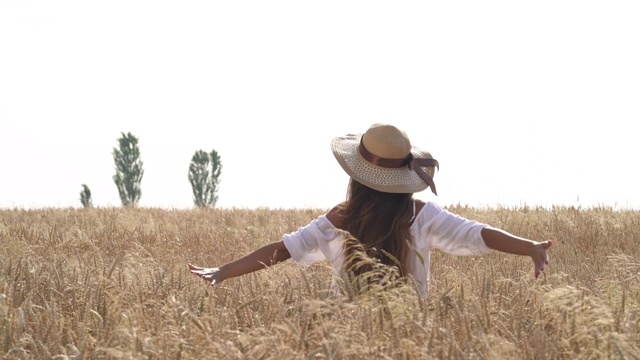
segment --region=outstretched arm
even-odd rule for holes
[[[278,241],[262,247],[244,257],[228,263],[218,268],[204,268],[188,264],[190,271],[194,274],[208,281],[213,285],[217,284],[227,279],[256,271],[281,262],[290,258],[289,252],[282,241]]]
[[[482,238],[487,246],[495,250],[511,254],[530,256],[534,262],[535,274],[536,279],[544,269],[544,265],[549,263],[547,249],[552,245],[551,241],[538,242],[515,236],[505,231],[489,227],[485,227],[481,232]]]

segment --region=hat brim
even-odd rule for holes
[[[378,191],[390,193],[414,193],[422,191],[428,188],[428,184],[415,172],[406,166],[399,168],[386,168],[375,165],[365,160],[360,154],[358,148],[363,134],[350,134],[343,136],[337,137],[332,140],[331,145],[332,151],[338,162],[347,174],[352,178],[360,183]],[[416,158],[432,158],[431,154],[412,145],[411,153]],[[424,171],[433,178],[435,171],[435,167],[423,167]]]

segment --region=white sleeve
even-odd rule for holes
[[[492,251],[485,243],[481,235],[481,230],[488,225],[476,221],[467,219],[442,209],[433,203],[429,202],[422,210],[420,216],[424,220],[420,227],[418,232],[424,245],[428,248],[436,248],[450,254],[462,256],[469,255],[481,255],[486,254]]]
[[[292,259],[301,265],[308,266],[325,259],[333,262],[342,250],[343,244],[341,232],[327,219],[325,215],[322,215],[304,227],[299,228],[297,231],[283,236],[283,242],[290,254]]]

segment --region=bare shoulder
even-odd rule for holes
[[[419,212],[423,209],[426,204],[425,202],[421,200],[415,199],[416,209],[416,214],[421,213]]]
[[[342,229],[343,227],[345,214],[344,216],[344,203],[341,203],[331,208],[326,215],[327,219],[336,227]]]

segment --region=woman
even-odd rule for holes
[[[398,269],[400,276],[414,279],[423,297],[427,296],[431,248],[435,248],[454,255],[482,255],[494,250],[512,254],[528,256],[533,260],[536,278],[548,263],[547,249],[552,245],[551,241],[538,242],[515,236],[504,231],[451,213],[430,202],[423,202],[412,198],[413,193],[429,188],[437,195],[433,178],[438,162],[427,152],[412,146],[406,133],[391,125],[374,123],[363,135],[348,135],[332,139],[332,150],[339,163],[350,177],[347,200],[293,233],[285,235],[282,240],[265,246],[244,257],[217,268],[203,268],[188,264],[191,272],[215,285],[227,279],[256,271],[291,258],[305,267],[322,260],[330,260],[334,270],[334,279],[342,272],[358,275],[370,271],[370,266],[361,266],[353,255],[360,249],[369,258]]]

